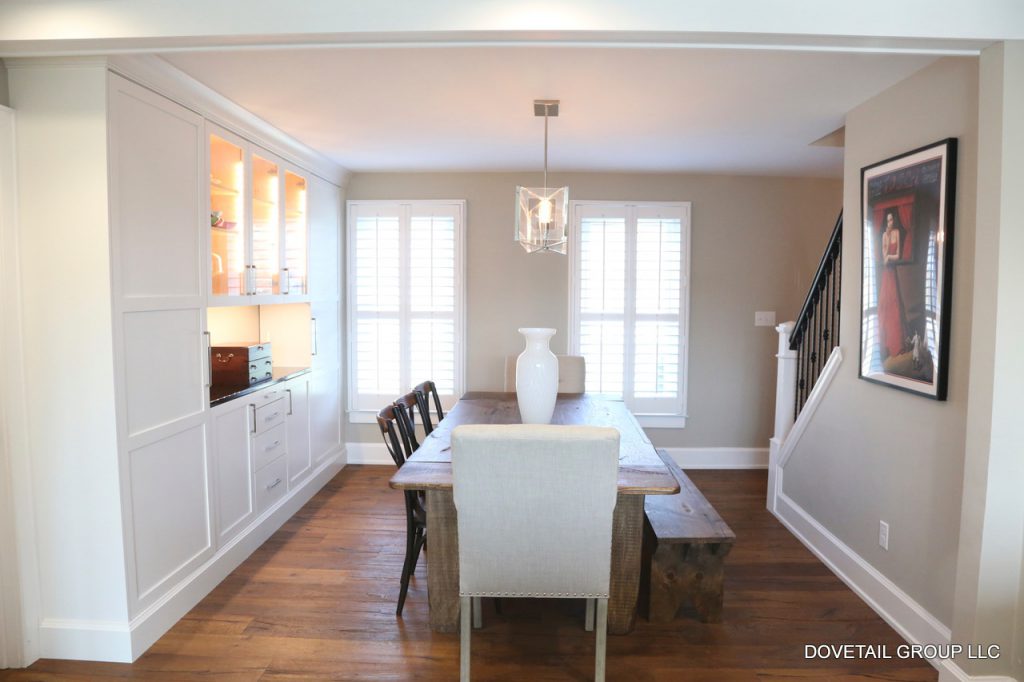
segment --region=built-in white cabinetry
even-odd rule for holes
[[[215,464],[215,498],[217,502],[217,545],[221,548],[292,490],[304,484],[313,472],[310,447],[309,372],[211,408],[211,455]]]
[[[249,525],[255,514],[255,504],[252,485],[253,464],[250,449],[252,429],[251,406],[247,401],[235,400],[212,409],[211,432],[211,449],[215,472],[214,478],[217,522],[217,546],[223,546]]]
[[[211,305],[243,305],[254,303],[294,302],[308,300],[310,281],[309,263],[310,255],[308,190],[310,174],[271,152],[213,123],[206,122],[208,193],[209,292]],[[318,283],[322,290],[336,288],[337,278]],[[321,257],[328,261],[334,260],[331,250]]]
[[[33,488],[41,514],[36,522],[40,577],[40,654],[44,657],[125,661],[135,659],[321,487],[340,468],[339,225],[341,171],[331,163],[160,61],[129,57],[109,60],[11,62],[11,100],[18,112],[20,260],[25,296],[26,402],[32,417],[27,436],[33,444]],[[309,303],[315,353],[309,371],[210,408],[208,309],[228,299],[244,304]]]
[[[309,227],[311,241],[317,245],[310,253],[310,304],[314,330],[312,364],[312,373],[309,379],[310,440],[313,466],[317,466],[328,458],[341,437],[341,327],[340,287],[329,284],[339,281],[341,260],[334,256],[340,253],[341,204],[335,187],[321,178],[313,177],[310,182],[308,203],[310,215]]]
[[[207,351],[204,340],[205,308],[201,261],[201,233],[195,228],[202,213],[202,188],[198,171],[205,151],[202,118],[195,113],[113,74],[109,80],[109,170],[110,182],[113,326],[118,417],[120,429],[122,499],[130,502],[125,509],[129,606],[142,610],[211,556],[214,549],[209,501],[210,459],[207,447]]]
[[[288,381],[285,386],[288,402],[287,431],[287,455],[289,487],[296,487],[308,476],[312,469],[310,430],[310,381],[308,375],[303,375]]]

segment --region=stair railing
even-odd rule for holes
[[[790,335],[789,349],[796,352],[796,382],[794,418],[798,415],[806,402],[833,348],[839,345],[841,282],[842,236],[843,217],[841,211],[800,312]]]

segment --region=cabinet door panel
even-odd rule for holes
[[[326,369],[340,366],[340,337],[338,305],[338,301],[316,301],[311,304],[310,312],[315,321],[313,326],[315,335],[313,346],[315,353],[312,357],[312,368],[317,369]]]
[[[163,585],[169,585],[212,551],[208,497],[207,457],[205,426],[199,425],[129,452],[136,586],[137,599],[141,601]]]
[[[208,128],[207,138],[209,146],[209,223],[211,271],[210,293],[214,296],[242,296],[249,293],[248,243],[245,201],[246,193],[246,176],[245,151],[241,141],[211,124]]]
[[[339,262],[340,254],[339,249],[341,204],[340,189],[318,177],[311,177],[309,184],[309,194],[308,198],[310,242],[309,267],[310,271],[309,280],[310,293],[313,300],[336,300],[340,297]]]
[[[257,295],[279,294],[280,256],[281,195],[280,168],[278,164],[258,154],[252,154],[251,170],[252,176],[252,201],[251,205],[252,225],[252,261],[255,280],[253,293]]]
[[[205,409],[205,377],[207,361],[205,349],[202,343],[202,315],[199,309],[127,312],[123,316],[123,365],[125,381],[125,403],[127,410],[128,435],[133,436],[152,428],[200,413]]]
[[[201,232],[198,228],[201,202],[200,172],[203,149],[203,121],[195,113],[128,81],[111,76],[111,177],[116,186],[112,208],[114,222],[120,226],[117,260],[119,266],[121,293],[125,298],[180,296],[200,296],[202,292],[202,257]]]
[[[251,409],[250,404],[242,402],[228,410],[214,413],[213,422],[213,451],[216,486],[218,546],[222,546],[247,525],[254,515],[254,505],[252,475],[252,464],[250,455]]]
[[[304,376],[289,381],[286,389],[289,393],[290,411],[287,419],[288,439],[288,465],[289,487],[293,487],[304,479],[311,469],[310,428],[309,389],[309,377]]]
[[[313,462],[317,465],[340,445],[340,404],[339,400],[340,370],[335,369],[314,370],[310,377],[310,440]]]
[[[285,179],[284,194],[285,220],[282,283],[282,293],[293,295],[307,295],[309,247],[308,232],[308,183],[305,177],[286,169],[284,175]]]

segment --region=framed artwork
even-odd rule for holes
[[[957,140],[950,138],[862,168],[861,175],[862,213],[862,252],[860,378],[940,400],[945,400],[948,371]]]

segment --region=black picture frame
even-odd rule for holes
[[[861,168],[861,308],[859,378],[940,401],[947,399],[953,271],[957,138],[948,138]]]

